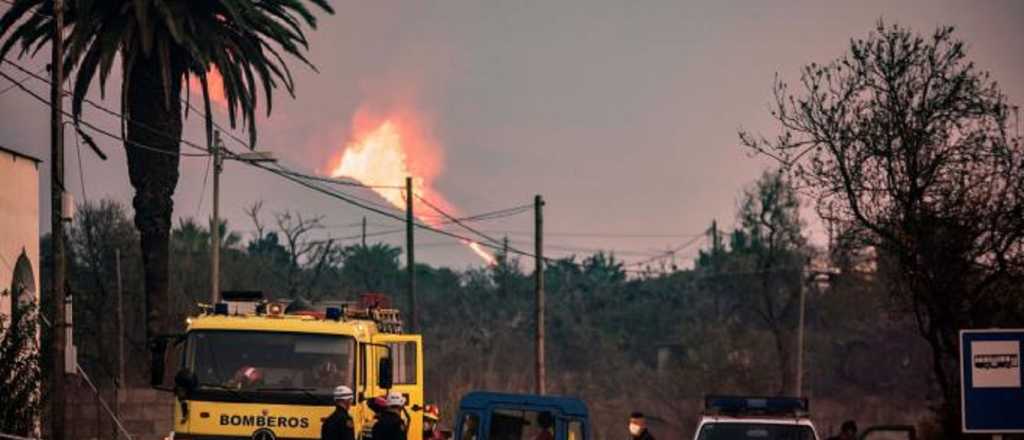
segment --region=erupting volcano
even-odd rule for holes
[[[413,186],[413,212],[419,221],[436,228],[443,226],[442,215],[434,210],[433,206],[457,218],[458,212],[433,186],[433,181],[441,172],[442,151],[413,115],[406,113],[394,113],[384,117],[376,117],[365,111],[359,111],[353,118],[350,137],[336,166],[332,166],[331,177],[347,177],[368,186],[391,205],[401,210],[406,208],[404,183],[407,177],[412,177]],[[489,265],[495,264],[495,258],[477,243],[469,240],[463,242]]]

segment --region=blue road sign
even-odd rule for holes
[[[993,434],[1024,433],[1024,391],[1021,366],[1021,349],[1024,344],[1024,329],[988,329],[984,330],[960,330],[960,355],[962,430],[966,433],[989,433]]]

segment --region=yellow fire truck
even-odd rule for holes
[[[150,345],[153,352],[152,379],[154,387],[175,393],[173,439],[252,439],[259,440],[319,438],[322,422],[333,410],[332,392],[336,386],[346,385],[355,391],[355,403],[351,410],[357,436],[367,438],[375,417],[368,401],[389,391],[402,393],[407,399],[405,415],[409,440],[423,440],[423,361],[421,335],[403,334],[399,311],[389,307],[384,296],[369,294],[356,303],[321,304],[316,307],[262,300],[261,295],[236,297],[205,309],[203,313],[188,319],[186,333],[158,339]]]

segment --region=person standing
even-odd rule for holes
[[[386,398],[387,409],[379,414],[377,420],[372,429],[372,436],[373,440],[406,440],[406,426],[401,414],[405,404],[405,399],[402,394],[395,392],[389,392]]]
[[[648,431],[644,414],[640,412],[634,412],[630,415],[629,422],[629,426],[630,440],[655,440],[654,436]]]
[[[855,440],[857,436],[858,429],[855,421],[851,420],[846,420],[841,426],[840,435],[832,437],[828,440]]]
[[[432,404],[427,404],[423,411],[424,427],[423,440],[444,440],[445,438],[441,431],[439,423],[440,423],[439,410],[437,406]]]
[[[551,412],[545,411],[538,414],[537,419],[537,424],[540,429],[533,438],[533,440],[554,440],[553,430],[554,426],[554,418]]]
[[[321,429],[321,440],[355,440],[354,429],[354,423],[349,413],[352,403],[354,395],[353,391],[347,386],[339,386],[334,389],[333,395],[335,406],[335,410],[323,423]]]

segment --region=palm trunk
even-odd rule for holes
[[[165,99],[160,60],[155,54],[147,58],[140,54],[129,73],[125,99],[129,118],[126,147],[130,180],[136,192],[133,201],[135,225],[139,232],[144,273],[146,334],[147,339],[173,332],[174,327],[170,319],[169,276],[169,238],[173,205],[172,197],[179,177],[179,158],[182,121],[180,94],[182,69],[176,57],[171,56],[170,95]]]

